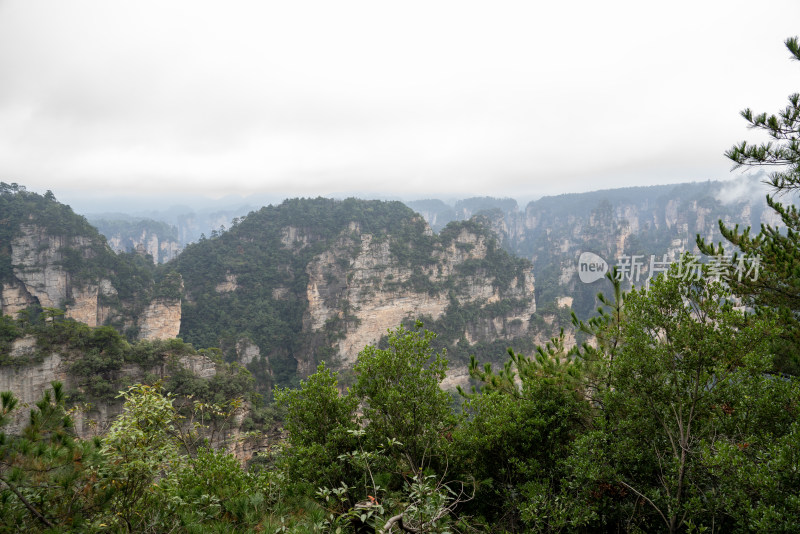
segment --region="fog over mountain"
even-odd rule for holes
[[[211,195],[336,196],[361,191],[402,197],[485,196],[533,197],[606,188],[723,178],[729,167],[721,152],[737,140],[744,127],[738,113],[742,108],[776,109],[796,87],[796,76],[786,65],[782,39],[796,31],[800,5],[792,0],[755,3],[742,1],[672,2],[669,7],[630,0],[543,5],[513,1],[491,9],[480,1],[406,2],[402,7],[363,1],[336,3],[307,0],[285,4],[243,2],[235,9],[221,9],[217,2],[123,3],[92,0],[77,2],[0,1],[0,180],[53,191],[68,202],[97,190],[118,195]]]

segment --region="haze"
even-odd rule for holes
[[[51,189],[61,198],[132,194],[253,195],[323,195],[362,191],[389,196],[484,195],[526,197],[602,188],[728,178],[730,165],[721,154],[736,141],[755,138],[737,113],[744,107],[773,112],[785,106],[786,97],[800,88],[800,68],[790,62],[782,41],[798,32],[800,4],[795,1],[557,2],[216,2],[0,1],[0,180],[21,183],[36,191]]]

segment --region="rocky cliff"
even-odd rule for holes
[[[84,439],[99,435],[110,426],[114,418],[122,412],[123,403],[116,393],[131,384],[160,382],[166,390],[176,395],[176,407],[190,405],[193,401],[224,403],[235,397],[245,399],[229,422],[217,427],[212,423],[212,432],[207,435],[215,445],[225,447],[243,461],[249,460],[263,445],[266,438],[246,439],[243,426],[253,411],[249,396],[252,389],[252,377],[242,369],[214,359],[209,354],[199,353],[177,340],[153,343],[142,342],[134,346],[120,345],[121,340],[100,329],[95,331],[63,323],[42,329],[29,328],[27,333],[0,348],[0,391],[11,391],[24,409],[15,411],[13,420],[4,430],[17,434],[27,422],[29,407],[34,406],[55,380],[63,385],[78,436]],[[81,337],[90,339],[89,347],[78,341]],[[52,343],[56,339],[62,339],[61,343]]]
[[[324,330],[331,323],[340,323],[339,338],[335,344],[335,356],[341,366],[350,368],[362,347],[377,343],[386,332],[407,320],[425,316],[435,321],[441,319],[453,302],[460,306],[473,305],[480,311],[488,311],[487,306],[513,300],[520,303],[503,314],[486,316],[466,324],[461,336],[471,344],[481,341],[519,337],[527,334],[531,315],[536,311],[533,276],[529,269],[522,269],[505,288],[498,287],[484,269],[467,275],[463,266],[487,261],[489,247],[493,238],[485,232],[461,228],[448,243],[439,242],[433,247],[427,264],[417,269],[398,262],[391,250],[391,238],[380,239],[372,234],[361,232],[359,224],[351,224],[330,249],[314,257],[307,267],[308,278],[307,295],[309,304],[303,330],[310,333]]]
[[[507,250],[532,262],[537,282],[537,303],[548,308],[556,308],[566,295],[572,298],[571,306],[584,318],[592,313],[598,304],[595,298],[597,292],[608,290],[604,280],[591,284],[582,284],[577,277],[577,261],[582,252],[592,252],[601,256],[611,265],[618,264],[624,257],[641,256],[646,264],[641,279],[647,276],[651,255],[660,261],[665,255],[672,261],[688,250],[697,254],[696,235],[717,242],[722,240],[718,225],[719,220],[730,226],[737,224],[758,228],[760,224],[779,224],[772,210],[766,209],[764,191],[759,185],[759,177],[741,177],[729,182],[704,182],[659,186],[625,188],[547,197],[531,202],[522,210],[508,200],[479,198],[460,201],[453,208],[433,201],[419,201],[409,204],[416,208],[431,222],[442,223],[443,218],[463,219],[477,214],[485,218]]]
[[[133,252],[150,257],[155,264],[163,264],[175,258],[183,250],[178,238],[178,229],[161,221],[157,221],[149,219],[120,219],[92,218],[90,221],[107,240],[110,247],[116,252]]]
[[[0,365],[0,391],[11,391],[24,405],[33,406],[54,381],[62,382],[66,391],[71,392],[73,397],[87,398],[87,382],[91,377],[82,376],[72,370],[83,355],[65,346],[58,346],[43,350],[39,347],[35,336],[28,335],[13,342],[10,354],[14,361],[13,365]],[[216,364],[206,356],[198,354],[188,354],[165,359],[154,365],[122,364],[117,373],[129,384],[156,380],[163,380],[178,370],[185,370],[200,378],[210,378],[216,374]],[[91,436],[106,428],[112,419],[121,412],[122,403],[114,398],[98,400],[93,398],[93,402],[76,404],[76,432],[82,437]],[[24,425],[27,414],[22,410],[16,414],[18,419],[10,426],[13,433]]]
[[[577,264],[580,254],[587,251],[600,255],[610,266],[622,264],[634,256],[640,257],[643,264],[639,284],[648,276],[650,259],[674,261],[684,252],[699,253],[696,243],[696,236],[715,242],[723,240],[719,230],[719,220],[730,226],[737,223],[757,227],[769,217],[762,190],[745,178],[747,194],[736,195],[728,194],[737,184],[726,182],[710,182],[620,189],[545,198],[530,203],[524,211],[523,233],[507,236],[506,245],[516,253],[532,260],[537,277],[539,303],[552,303],[562,296],[568,295],[574,298],[573,306],[581,316],[588,316],[597,305],[596,291],[609,289],[604,280],[591,284],[582,284],[577,277]]]
[[[142,314],[139,318],[138,323],[140,331],[139,338],[147,340],[164,339],[169,339],[177,337],[180,329],[181,315],[181,304],[179,299],[170,299],[158,298],[150,302]]]
[[[118,255],[111,250],[103,237],[83,218],[73,213],[70,208],[59,203],[54,198],[4,186],[0,194],[0,205],[5,216],[0,229],[0,313],[16,318],[20,312],[32,306],[35,311],[45,308],[57,308],[65,311],[65,316],[92,326],[112,324],[120,330],[139,330],[143,339],[160,339],[176,336],[180,325],[180,294],[172,294],[170,298],[160,298],[154,270],[132,255]]]
[[[400,203],[356,200],[297,199],[250,214],[227,232],[188,247],[174,263],[186,283],[181,337],[197,346],[220,346],[228,357],[239,360],[266,383],[289,383],[313,371],[320,359],[347,371],[361,349],[368,344],[378,343],[389,328],[423,317],[426,326],[440,333],[439,344],[448,348],[451,361],[468,359],[470,351],[490,350],[502,356],[506,346],[527,338],[531,316],[535,312],[534,283],[529,264],[503,251],[492,231],[479,222],[455,223],[435,235],[422,219]]]

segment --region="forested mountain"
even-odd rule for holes
[[[198,348],[220,347],[227,359],[248,366],[264,389],[275,383],[288,384],[309,373],[322,361],[347,371],[360,349],[383,338],[388,328],[421,318],[440,335],[437,346],[449,347],[454,369],[450,375],[455,382],[466,384],[468,356],[473,352],[493,361],[502,357],[508,343],[519,349],[532,347],[534,333],[550,330],[539,320],[530,322],[536,309],[530,265],[505,253],[490,230],[478,220],[454,223],[435,235],[420,217],[400,202],[316,199],[295,199],[234,219],[232,228],[190,245],[176,260],[157,266],[140,253],[115,254],[97,230],[49,194],[42,196],[6,185],[3,194],[5,220],[2,312],[10,317],[50,309],[91,326],[111,325],[130,339],[167,339],[178,335]],[[106,231],[121,231],[118,224],[106,222]]]
[[[177,332],[162,328],[162,314],[173,314],[180,320],[180,309],[177,305],[181,290],[181,280],[174,275],[168,277],[165,271],[157,271],[149,261],[136,254],[116,254],[108,245],[104,237],[83,218],[61,203],[49,192],[43,196],[26,190],[22,186],[3,184],[0,193],[0,211],[2,218],[0,229],[0,280],[2,287],[0,298],[0,312],[13,317],[32,306],[32,314],[47,308],[62,309],[66,316],[92,326],[110,324],[131,338],[154,338],[173,337]]]
[[[224,363],[217,348],[198,351],[176,338],[180,326],[182,282],[178,273],[158,268],[139,254],[116,254],[94,227],[48,193],[41,195],[26,191],[23,186],[2,183],[0,191],[0,391],[11,391],[23,404],[33,406],[55,380],[75,414],[74,431],[84,438],[103,432],[122,408],[119,391],[135,383],[160,383],[187,402],[190,395],[202,401],[226,403],[240,396],[248,400],[253,392],[253,378],[245,369]],[[20,412],[11,422],[11,430],[23,427],[27,414]],[[250,413],[249,403],[240,413]]]
[[[592,314],[597,305],[596,295],[599,290],[611,290],[606,281],[601,280],[593,284],[582,284],[577,277],[578,258],[582,252],[592,252],[601,256],[611,265],[618,263],[621,257],[641,256],[643,267],[641,281],[647,277],[651,255],[660,262],[665,254],[673,261],[685,251],[700,253],[695,241],[697,235],[711,242],[719,242],[722,238],[719,228],[720,219],[727,225],[739,224],[757,229],[763,224],[782,224],[775,213],[767,207],[762,174],[754,177],[741,177],[733,181],[710,181],[668,185],[633,187],[545,197],[531,202],[521,211],[515,202],[508,199],[477,198],[460,201],[453,206],[434,200],[409,202],[431,225],[441,225],[443,221],[467,219],[478,213],[486,218],[507,251],[532,261],[536,284],[537,302],[541,309],[549,310],[558,302],[572,301],[572,307],[582,319]]]
[[[362,346],[379,341],[389,327],[424,317],[427,326],[440,334],[437,342],[449,349],[453,363],[461,362],[462,381],[467,377],[464,365],[472,352],[496,359],[516,337],[523,346],[530,345],[531,317],[535,310],[533,279],[527,262],[512,257],[502,249],[490,230],[478,221],[454,223],[435,235],[420,217],[401,203],[349,199],[341,201],[320,198],[287,200],[282,205],[266,207],[241,219],[228,231],[187,247],[171,266],[179,272],[185,283],[181,337],[197,346],[220,346],[228,358],[243,362],[260,378],[286,384],[312,371],[320,360],[347,371]]]
[[[675,266],[648,288],[629,291],[608,277],[600,315],[574,324],[574,331],[544,343],[569,318],[570,304],[582,320],[600,285],[576,282],[576,256],[587,249],[614,261],[621,254],[678,254],[694,249],[693,233],[716,240],[714,216],[727,223],[771,220],[755,202],[724,199],[715,183],[560,196],[530,203],[523,217],[510,202],[485,199],[462,203],[457,217],[435,234],[423,218],[399,202],[297,198],[258,210],[186,248],[176,259],[158,266],[140,254],[115,254],[92,226],[54,199],[3,183],[0,352],[0,406],[0,517],[13,530],[143,531],[252,530],[315,532],[389,531],[399,523],[420,531],[684,531],[696,524],[727,530],[796,531],[798,449],[798,381],[792,375],[796,354],[776,356],[774,340],[790,331],[784,318],[763,305],[757,314],[733,307],[728,290],[705,266],[696,281],[679,276]],[[532,270],[538,263],[548,286],[535,289]],[[513,256],[507,249],[520,250],[535,262]],[[454,402],[453,387],[461,386],[461,402]]]

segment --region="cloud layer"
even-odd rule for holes
[[[611,186],[725,177],[729,165],[720,154],[733,143],[751,137],[737,113],[743,107],[776,111],[800,84],[800,70],[789,62],[781,41],[795,32],[800,6],[795,0],[756,4],[740,1],[650,3],[629,1],[552,3],[546,8],[531,2],[197,2],[46,2],[0,1],[0,178],[42,189],[183,190],[214,194],[260,191],[306,194],[364,190],[398,193],[413,190],[475,194],[555,193]]]

